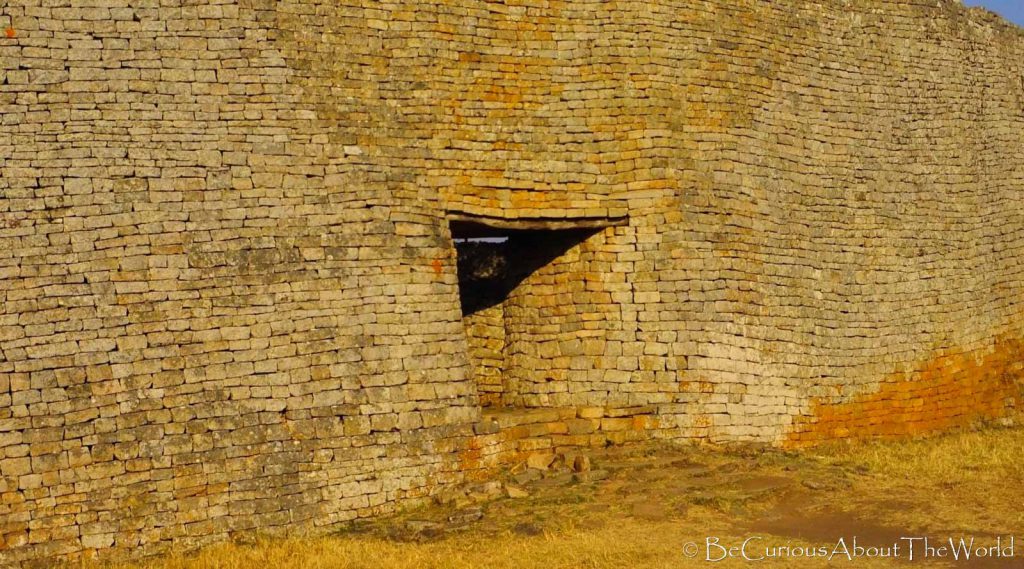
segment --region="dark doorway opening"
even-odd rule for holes
[[[530,275],[540,268],[550,263],[600,230],[591,228],[551,230],[517,230],[493,228],[483,225],[465,222],[452,222],[451,229],[456,249],[461,303],[464,317],[501,303]]]

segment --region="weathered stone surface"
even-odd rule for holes
[[[583,472],[587,472],[591,470],[591,463],[589,457],[585,455],[577,455],[574,459],[572,463],[572,470],[578,473]]]
[[[506,485],[505,490],[507,497],[514,499],[519,499],[529,497],[529,493],[528,491],[517,486],[510,485]]]
[[[529,456],[527,460],[527,464],[531,469],[542,470],[547,470],[554,460],[556,455],[550,454],[536,453]]]
[[[2,14],[17,34],[0,42],[0,437],[0,566],[16,566],[99,551],[128,555],[211,542],[242,532],[327,527],[394,509],[538,452],[629,442],[650,437],[802,445],[835,438],[923,433],[989,419],[1012,421],[1020,405],[1024,355],[1024,170],[1024,37],[1018,28],[949,0],[608,2],[534,2],[528,8],[489,0],[159,3],[10,0]],[[503,228],[568,232],[521,234],[509,259],[522,271],[500,302],[462,320],[456,250],[447,216]],[[482,404],[532,410],[478,425]]]

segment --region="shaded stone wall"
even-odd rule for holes
[[[482,406],[501,406],[502,397],[506,390],[505,371],[505,348],[506,344],[505,333],[504,308],[501,303],[463,317],[463,322],[466,329],[468,352],[473,368],[473,375]]]
[[[0,37],[0,548],[0,565],[104,551],[143,552],[198,545],[256,529],[319,527],[381,513],[523,452],[515,433],[483,422],[461,317],[455,257],[445,214],[455,212],[496,220],[628,220],[628,225],[605,229],[529,276],[507,307],[521,323],[508,340],[518,366],[519,406],[551,407],[560,420],[595,419],[584,408],[601,408],[599,428],[640,436],[804,444],[835,438],[915,433],[1014,416],[1020,400],[1024,225],[1024,38],[1018,28],[949,0],[828,0],[490,1],[240,0],[214,4],[11,0],[2,13],[15,37]]]

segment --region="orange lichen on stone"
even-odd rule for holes
[[[467,472],[475,472],[481,470],[482,460],[481,462],[482,454],[478,444],[474,441],[469,449],[463,451],[458,454],[458,465],[460,471]]]
[[[1017,410],[1024,394],[1024,341],[1017,339],[999,339],[990,350],[966,352],[960,351],[942,354],[924,363],[913,372],[895,374],[882,384],[878,391],[843,402],[815,401],[811,414],[797,419],[795,429],[787,438],[786,445],[792,447],[806,446],[829,440],[881,438],[920,435],[973,424],[977,422],[1008,417]]]

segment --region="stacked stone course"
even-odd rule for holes
[[[136,0],[10,0],[1,8],[0,97],[0,566],[22,566],[84,555],[154,553],[224,540],[240,532],[325,528],[382,512],[535,452],[648,438],[803,445],[844,437],[919,434],[991,420],[1013,421],[1021,405],[1024,272],[1024,32],[993,16],[949,0],[226,0],[215,2]],[[484,381],[474,348],[483,337],[463,322],[450,218],[501,226],[598,228],[525,277],[501,304],[501,382]]]

